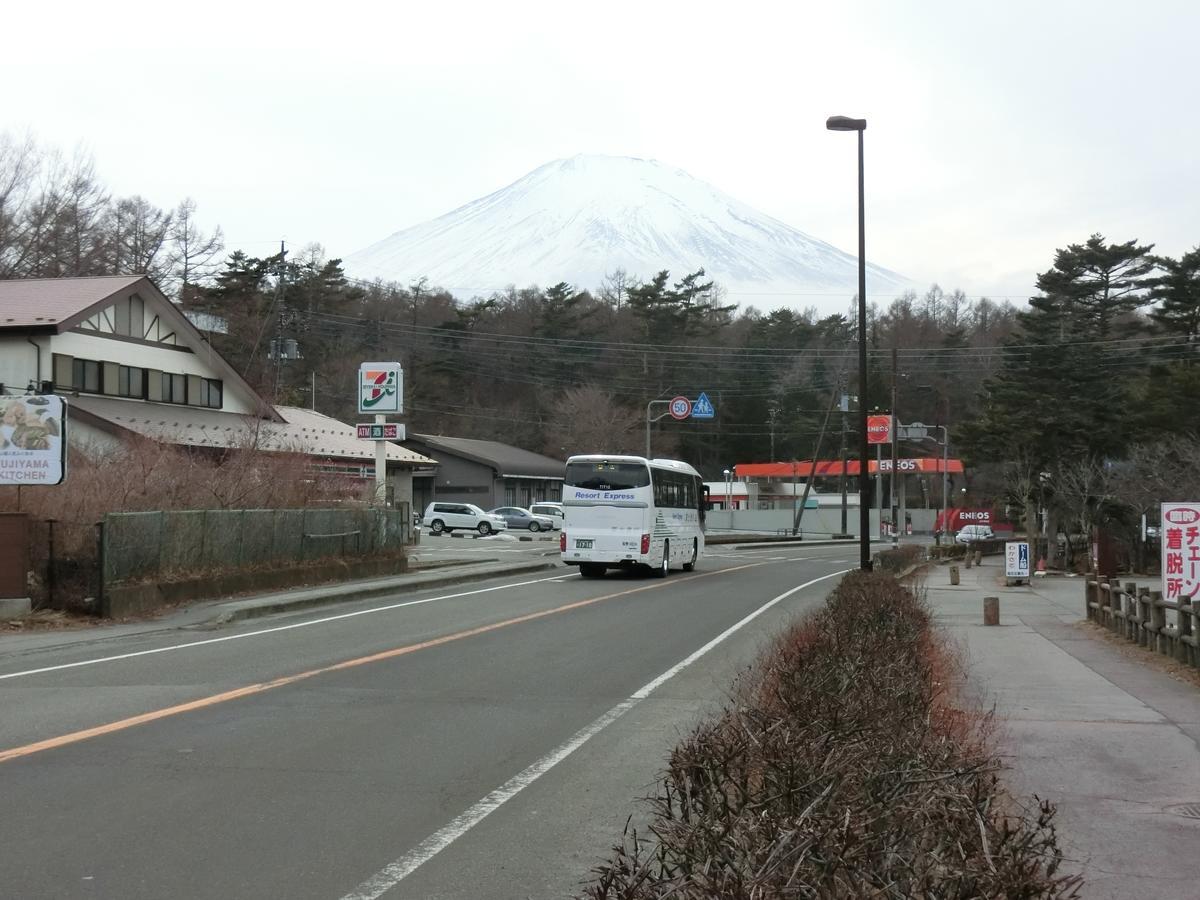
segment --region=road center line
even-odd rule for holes
[[[562,575],[510,583],[422,599],[406,601],[283,625],[219,637],[193,641],[156,648],[84,660],[4,674],[0,674],[0,681],[33,675],[163,653],[255,637],[328,623],[370,614],[519,587],[557,580]]]
[[[341,900],[376,900],[477,825],[498,808],[535,782],[615,721],[648,697],[652,692],[749,623],[786,598],[817,583],[846,574],[847,569],[816,578],[792,588],[768,601],[685,658],[658,676],[579,731],[565,742],[477,802],[442,828],[345,895]]]
[[[289,685],[323,674],[340,671],[393,658],[535,620],[589,606],[605,601],[691,580],[709,577],[758,566],[763,563],[750,564],[690,575],[670,582],[662,581],[574,602],[419,642],[250,685],[209,696],[21,746],[0,752],[0,763],[121,731],[143,724],[205,708]]]

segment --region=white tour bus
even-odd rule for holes
[[[601,577],[607,569],[648,565],[658,577],[665,577],[672,567],[691,571],[704,550],[705,489],[700,474],[685,462],[629,456],[581,455],[568,458],[562,500],[565,516],[560,537],[560,547],[563,563],[579,566],[583,577]]]

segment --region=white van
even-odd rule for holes
[[[529,510],[534,516],[544,516],[550,518],[553,522],[554,530],[561,530],[562,525],[564,518],[564,511],[562,503],[552,502],[540,502],[532,505]]]
[[[993,539],[995,535],[990,525],[973,524],[964,526],[955,536],[956,543],[968,544],[973,542]]]

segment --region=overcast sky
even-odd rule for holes
[[[0,130],[32,131],[44,142],[93,152],[101,178],[118,194],[140,193],[164,207],[192,195],[204,224],[223,226],[230,246],[266,256],[283,236],[294,246],[316,241],[338,257],[509,184],[543,162],[582,152],[651,157],[674,165],[775,217],[853,253],[856,246],[854,135],[826,132],[823,120],[834,113],[866,118],[867,258],[915,279],[978,295],[1026,297],[1055,249],[1099,231],[1112,240],[1141,239],[1174,256],[1200,243],[1200,118],[1197,99],[1200,4],[1189,2],[972,2],[676,3],[458,2],[417,10],[409,3],[216,3],[94,2],[5,6],[5,53],[0,58]]]

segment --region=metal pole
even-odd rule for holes
[[[948,431],[947,426],[940,426],[943,433],[943,455],[942,478],[942,531],[946,532],[948,528],[948,507],[947,503],[948,497]]]
[[[651,459],[651,407],[654,401],[650,401],[647,405],[646,410],[646,458]]]
[[[386,498],[386,453],[387,441],[378,439],[375,443],[375,468],[376,504],[380,506],[384,505]],[[386,423],[386,415],[376,414],[374,419],[376,425],[382,425]]]
[[[892,355],[892,391],[891,414],[891,457],[892,461],[889,485],[889,513],[892,525],[892,544],[894,549],[899,544],[899,526],[898,517],[899,513],[898,486],[900,476],[898,462],[898,439],[900,424],[897,412],[898,392],[898,353],[897,348],[893,346]]]
[[[858,302],[859,309],[858,324],[859,365],[860,461],[859,487],[860,499],[860,569],[871,572],[872,564],[870,549],[869,520],[869,501],[867,411],[866,284],[865,253],[864,153],[863,148],[863,131],[858,130],[858,214],[859,236],[858,258],[859,270]]]

